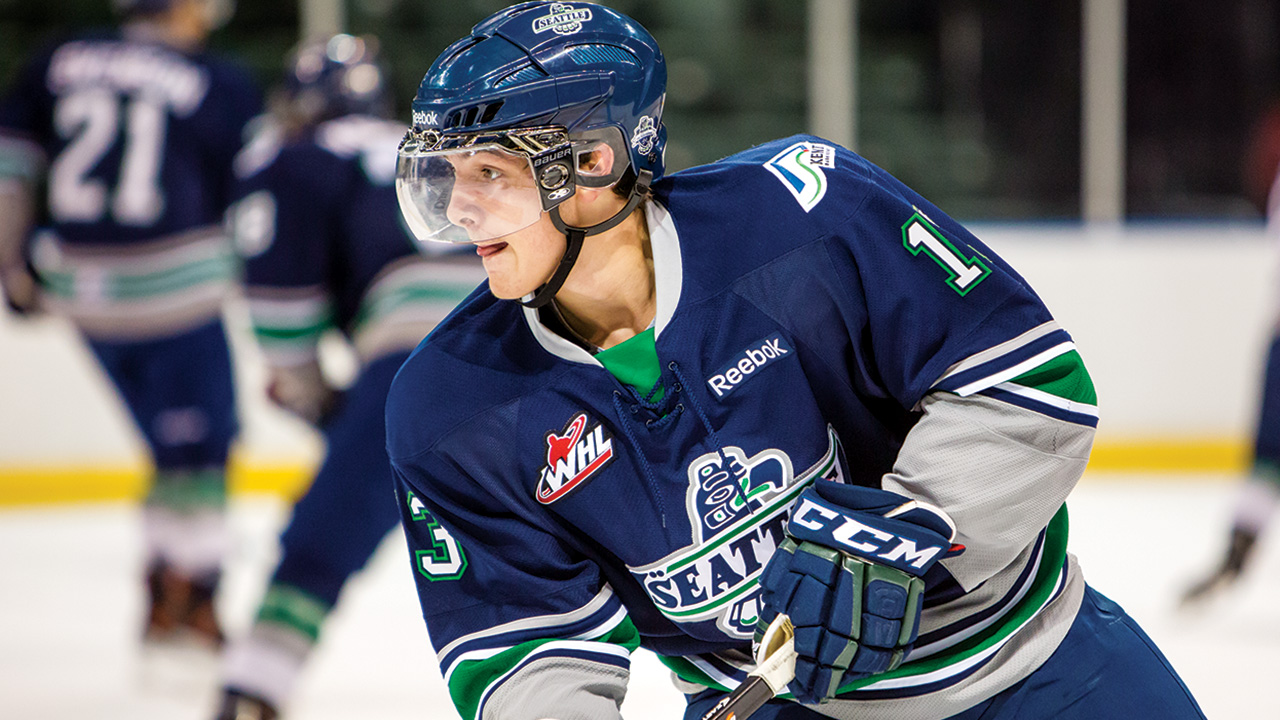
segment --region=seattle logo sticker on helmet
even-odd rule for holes
[[[614,458],[612,438],[598,422],[588,430],[587,425],[588,419],[585,413],[579,413],[565,427],[561,434],[551,430],[546,436],[546,463],[541,472],[535,495],[538,502],[545,505],[560,499],[606,467]]]
[[[824,198],[827,187],[827,182],[823,168],[835,168],[835,150],[832,146],[806,141],[801,141],[786,148],[765,163],[764,167],[782,182],[807,214]]]
[[[582,24],[592,19],[592,11],[588,8],[574,8],[566,4],[553,3],[549,9],[549,14],[535,19],[531,27],[536,34],[551,30],[560,35],[570,35],[579,32],[582,28]]]
[[[641,116],[630,140],[631,146],[641,153],[647,155],[653,150],[658,137],[658,132],[654,116]]]

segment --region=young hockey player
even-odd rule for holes
[[[273,99],[273,118],[236,159],[238,181],[231,221],[237,246],[245,258],[245,280],[253,326],[269,368],[268,394],[275,403],[322,430],[328,451],[311,487],[298,502],[280,540],[282,554],[249,633],[228,643],[218,717],[227,720],[270,720],[287,703],[302,669],[346,580],[363,567],[382,539],[398,522],[385,446],[384,407],[393,376],[418,341],[485,277],[474,254],[440,253],[433,260],[422,255],[399,219],[394,188],[397,144],[406,127],[385,119],[391,108],[386,74],[378,60],[375,40],[342,34],[304,44],[289,59],[281,90]],[[324,378],[318,359],[318,340],[329,327],[343,332],[359,358],[359,372],[349,388],[339,393]]]
[[[261,110],[259,92],[243,70],[200,49],[213,23],[213,0],[117,0],[124,21],[121,30],[93,33],[56,44],[33,57],[0,105],[0,275],[10,307],[24,313],[43,307],[66,315],[79,330],[126,405],[150,451],[155,469],[143,510],[150,603],[144,635],[150,640],[193,639],[212,648],[222,641],[213,606],[225,550],[225,469],[229,446],[237,431],[231,360],[221,319],[222,302],[236,275],[235,259],[222,231],[234,156],[241,147],[244,125]],[[28,244],[36,221],[49,227],[31,248]],[[47,208],[47,217],[36,217],[37,207]]]
[[[686,718],[697,720],[750,672],[753,635],[781,612],[795,624],[795,678],[758,718],[937,719],[1203,717],[1183,683],[1132,618],[1086,583],[1067,545],[1066,497],[1085,468],[1097,419],[1093,386],[1070,337],[1013,268],[945,213],[865,159],[816,137],[795,136],[663,178],[665,68],[657,44],[639,24],[607,8],[580,2],[532,2],[491,15],[440,56],[426,73],[413,106],[413,127],[400,147],[400,206],[420,239],[474,244],[489,277],[417,350],[398,374],[388,401],[388,443],[423,613],[452,697],[466,720],[619,717],[631,652],[641,645],[662,657],[689,698]]]

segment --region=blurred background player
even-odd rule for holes
[[[207,0],[115,0],[122,27],[67,39],[35,54],[0,104],[0,274],[9,306],[23,314],[44,308],[66,315],[79,330],[130,411],[154,460],[154,474],[143,512],[150,605],[144,634],[148,640],[195,639],[206,648],[221,644],[213,602],[226,547],[225,470],[229,447],[237,431],[231,360],[221,319],[222,303],[236,275],[234,255],[220,228],[229,197],[232,160],[242,145],[244,126],[260,109],[260,93],[242,69],[204,52],[203,44],[225,6]],[[32,245],[34,223],[48,226]]]
[[[294,508],[291,520],[281,536],[282,555],[248,635],[229,643],[224,664],[225,691],[218,718],[273,718],[292,693],[296,679],[347,579],[361,568],[398,519],[385,443],[383,408],[393,376],[415,346],[485,276],[473,252],[423,257],[401,222],[393,186],[399,141],[407,128],[383,118],[391,111],[386,75],[378,61],[375,40],[342,34],[302,45],[289,60],[282,88],[273,96],[271,117],[235,162],[239,185],[231,222],[238,248],[246,258],[246,283],[253,326],[269,367],[268,395],[274,403],[322,430],[329,450],[310,488]],[[317,343],[328,328],[338,328],[354,348],[360,368],[348,390],[336,392],[321,370]]]
[[[1183,607],[1192,606],[1209,599],[1234,584],[1240,577],[1246,565],[1254,555],[1258,540],[1268,524],[1280,500],[1280,314],[1275,320],[1265,360],[1263,384],[1248,478],[1237,493],[1226,551],[1216,567],[1186,590],[1182,598]],[[1275,165],[1271,163],[1271,171],[1274,178],[1266,204],[1267,232],[1273,240],[1280,240],[1280,175],[1276,175]],[[1269,158],[1259,159],[1259,163],[1270,164],[1274,158],[1274,151]],[[1255,147],[1261,155],[1266,146],[1259,142]],[[1268,116],[1280,123],[1280,111]]]

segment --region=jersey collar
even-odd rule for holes
[[[654,261],[656,305],[654,322],[655,338],[660,336],[663,330],[670,322],[678,305],[682,287],[682,262],[677,232],[669,212],[652,197],[643,205],[649,232]],[[546,351],[565,360],[587,364],[600,365],[599,361],[583,348],[553,332],[541,323],[536,308],[522,307],[524,319],[534,337]]]

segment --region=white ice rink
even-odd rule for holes
[[[51,720],[207,720],[211,714],[210,694],[178,694],[143,685],[136,642],[142,609],[137,511],[131,504],[103,504],[0,511],[0,718]],[[1193,617],[1176,612],[1175,595],[1218,556],[1223,545],[1235,481],[1221,478],[1105,476],[1090,474],[1071,498],[1071,550],[1079,557],[1090,582],[1124,606],[1157,641],[1199,699],[1209,719],[1280,717],[1280,542],[1266,542],[1246,579],[1229,595]],[[328,626],[288,716],[289,720],[417,719],[456,718],[439,676],[418,611],[401,538],[393,534],[361,577],[351,584]],[[269,499],[246,499],[233,504],[237,550],[228,574],[222,616],[229,632],[243,631],[274,555],[274,533],[284,516],[280,503]],[[633,664],[633,680],[623,714],[632,720],[679,717],[682,702],[653,656],[640,652]]]

